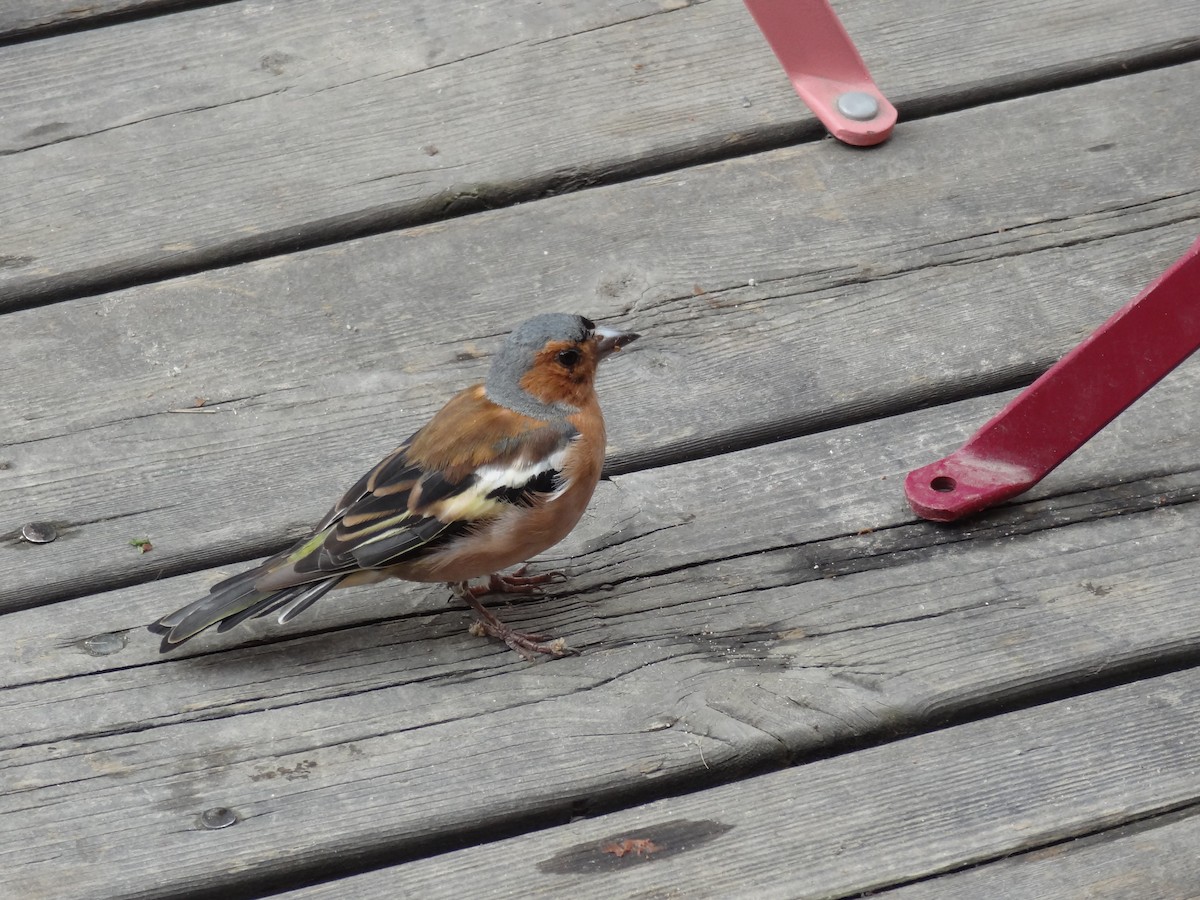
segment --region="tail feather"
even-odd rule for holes
[[[271,591],[258,591],[254,585],[265,572],[260,568],[231,578],[215,586],[210,594],[164,617],[150,627],[153,632],[163,635],[160,652],[168,652],[215,624],[223,632],[250,618],[268,614],[283,607],[279,622],[286,622],[313,604],[345,577],[337,576]]]
[[[224,632],[251,618],[259,617],[267,614],[273,609],[291,602],[295,597],[304,593],[312,586],[308,584],[304,584],[274,592],[255,591],[255,595],[258,599],[249,606],[223,619],[216,629],[220,632]]]
[[[268,616],[277,611],[282,610],[278,619],[278,624],[285,624],[322,597],[342,580],[339,576],[318,582],[299,585],[292,589],[282,590],[270,595],[270,602],[257,605],[238,616],[239,622],[252,617],[256,618]]]
[[[291,601],[281,612],[278,618],[278,624],[283,625],[295,618],[316,602],[340,582],[341,578],[327,580],[311,587],[309,591]]]

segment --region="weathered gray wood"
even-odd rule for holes
[[[895,554],[929,552],[938,547],[978,539],[995,539],[1110,515],[1189,501],[1200,452],[1191,437],[1200,426],[1192,398],[1200,388],[1200,361],[1189,361],[1030,492],[981,518],[944,528],[917,521],[903,498],[901,483],[908,468],[949,451],[1013,395],[991,396],[674,466],[623,475],[601,484],[591,510],[570,538],[543,558],[543,564],[569,571],[571,583],[542,605],[552,608],[574,593],[589,593],[608,610],[641,579],[666,572],[668,584],[688,585],[694,573],[672,576],[672,570],[695,567],[750,581],[739,589],[762,589],[895,564]],[[240,567],[232,566],[36,610],[4,619],[19,661],[0,675],[0,688],[149,663],[157,659],[157,644],[140,642],[116,658],[99,660],[77,652],[81,641],[98,632],[137,629]],[[427,615],[444,610],[444,587],[399,584],[343,591],[286,629],[244,626],[232,635],[207,634],[186,645],[177,655],[238,646],[257,636],[286,639],[407,614]],[[47,546],[23,545],[32,569]],[[810,555],[812,564],[788,565],[798,552]],[[659,609],[665,601],[660,595],[651,600],[649,609]],[[689,585],[682,596],[693,599],[700,588]],[[719,578],[711,589],[718,592],[729,587]]]
[[[588,520],[543,563],[570,572],[571,582],[544,601],[523,600],[514,614],[535,623],[544,618],[582,649],[607,650],[672,634],[672,626],[654,624],[672,609],[684,633],[699,601],[719,606],[725,596],[785,588],[815,589],[809,582],[897,565],[970,541],[1002,541],[1079,521],[1189,502],[1200,493],[1200,450],[1188,438],[1197,428],[1187,400],[1200,388],[1200,366],[1190,366],[1121,420],[1016,505],[959,527],[943,528],[914,522],[899,488],[905,472],[887,454],[916,455],[934,433],[954,442],[1003,399],[989,398],[725,456],[629,475],[602,486]],[[239,569],[229,567],[9,615],[4,624],[15,656],[0,675],[1,707],[21,716],[30,707],[46,706],[46,734],[29,724],[16,738],[20,743],[37,733],[49,742],[73,733],[77,714],[68,702],[78,697],[77,675],[127,670],[125,697],[146,689],[168,698],[195,683],[190,667],[140,668],[159,662],[156,639],[141,631],[146,624]],[[466,627],[466,613],[447,610],[444,587],[394,584],[339,593],[284,630],[269,622],[199,637],[169,659],[246,647],[264,639],[284,644],[265,651],[278,664],[296,667],[305,701],[361,686],[368,669],[340,664],[321,675],[309,649],[382,647],[386,661],[380,677],[406,679],[412,652],[395,653],[396,629],[421,645],[420,657]],[[185,719],[223,714],[229,703],[272,704],[251,682],[221,683],[207,702],[190,701]],[[151,701],[129,700],[94,712],[101,732],[119,728]],[[128,646],[113,656],[91,656],[85,641],[112,632],[122,635]],[[493,655],[464,638],[438,651],[459,662],[465,645],[473,659]],[[1151,642],[1150,657],[1170,649]]]
[[[364,900],[397,896],[458,897],[469,895],[606,897],[627,896],[809,898],[853,897],[901,882],[1050,843],[1169,808],[1200,802],[1200,777],[1193,748],[1200,717],[1200,673],[1193,670],[990,719],[614,814],[282,895],[292,900],[355,896]],[[1150,873],[1105,867],[1116,876],[1150,874],[1142,883],[1194,888],[1182,893],[1140,893],[1132,878],[1121,892],[1064,896],[1193,897],[1198,875],[1194,842],[1180,860],[1158,856],[1163,869]],[[982,892],[936,894],[959,897],[1027,896],[1009,891],[1009,883],[962,877],[961,884]],[[610,850],[630,839],[650,840],[661,849],[650,854],[615,856]]]
[[[293,247],[297,241],[323,241],[626,174],[820,133],[815,121],[794,95],[742,4],[735,0],[618,4],[404,4],[247,0],[12,47],[0,60],[0,183],[7,185],[0,217],[0,303],[34,302]],[[885,91],[905,109],[928,110],[1155,63],[1194,57],[1200,45],[1200,8],[1191,0],[1159,0],[1149,5],[1061,0],[1003,7],[981,0],[956,4],[951,16],[940,0],[916,3],[842,2],[838,9]],[[1181,127],[1163,117],[1150,135]]]
[[[635,326],[647,337],[607,366],[601,380],[616,471],[771,440],[1010,383],[1036,372],[1084,336],[1191,244],[1200,214],[1200,185],[1189,135],[1200,130],[1200,113],[1189,93],[1200,66],[1185,66],[913,123],[883,154],[840,154],[809,145],[99,297],[5,316],[0,338],[10,389],[0,394],[8,444],[0,452],[0,516],[5,532],[33,519],[59,522],[64,539],[42,547],[0,541],[0,604],[9,609],[264,553],[302,532],[357,475],[417,427],[451,392],[481,376],[497,336],[534,308],[573,309]],[[127,542],[147,535],[156,549],[141,556]],[[174,414],[207,397],[212,414]],[[925,460],[924,450],[896,463],[898,471]]]
[[[1188,900],[1200,895],[1200,817],[1192,809],[1184,819],[1174,813],[1075,841],[1038,850],[880,894],[888,900],[949,900],[967,897],[1003,897],[1009,900],[1123,900],[1130,898],[1157,898],[1161,900]]]
[[[669,467],[622,475],[600,485],[592,508],[574,534],[543,558],[543,564],[570,572],[571,582],[544,603],[522,602],[530,608],[554,608],[581,591],[600,612],[622,607],[633,590],[631,613],[643,608],[639,579],[663,575],[684,603],[710,591],[766,589],[896,564],[905,553],[913,557],[972,540],[994,540],[1110,515],[1190,501],[1200,469],[1200,449],[1190,437],[1200,428],[1200,413],[1190,401],[1200,389],[1199,359],[1183,365],[1029,493],[983,517],[944,528],[915,520],[900,486],[908,468],[951,450],[1013,395],[990,396]],[[135,589],[36,609],[4,619],[20,662],[0,674],[0,687],[56,680],[87,673],[147,664],[158,659],[156,641],[140,641],[116,658],[98,660],[79,653],[81,641],[98,632],[136,630],[240,567],[232,565],[213,571],[144,584]],[[176,656],[238,646],[257,636],[283,640],[403,615],[426,616],[444,610],[444,587],[394,584],[339,592],[282,632],[272,626],[244,626],[231,635],[205,634],[176,652]],[[23,545],[26,559],[36,561],[49,546]],[[656,589],[646,608],[659,611],[668,600]],[[611,638],[599,636],[583,645],[605,646]]]
[[[982,400],[615,479],[583,531],[563,547],[576,579],[553,597],[508,611],[508,619],[570,636],[585,655],[530,667],[503,647],[465,635],[466,615],[442,612],[436,590],[420,587],[417,602],[395,604],[393,586],[351,592],[266,646],[243,644],[255,631],[201,638],[179,657],[157,658],[156,640],[139,627],[216,575],[204,573],[5,616],[5,627],[17,655],[0,698],[8,735],[0,760],[0,814],[21,821],[20,842],[3,848],[3,862],[27,892],[63,884],[61,897],[159,895],[379,862],[532,817],[551,817],[749,770],[933,725],[968,711],[1199,655],[1200,621],[1194,617],[1200,485],[1194,454],[1194,374],[1160,386],[1157,401],[1183,418],[1174,423],[1146,405],[1068,466],[1057,485],[1044,483],[1042,499],[959,528],[906,524],[896,462],[938,434],[953,443],[982,413]],[[82,638],[128,628],[125,648],[107,657],[88,656]],[[214,833],[194,828],[201,811],[230,806],[244,821]],[[1097,475],[1102,486],[1077,495],[1054,494]],[[1110,822],[1086,806],[1076,812],[1093,828]],[[1149,470],[1181,473],[1136,481]]]
[[[150,14],[170,11],[180,7],[198,5],[194,0],[90,0],[86,4],[75,0],[0,0],[0,40],[34,36],[68,27],[101,24],[113,17],[139,13]]]

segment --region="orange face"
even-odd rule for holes
[[[598,340],[594,336],[582,341],[550,341],[536,354],[534,364],[520,380],[521,388],[541,402],[550,404],[564,403],[577,407],[583,407],[593,394],[597,366],[601,358]]]

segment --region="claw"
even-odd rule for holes
[[[503,640],[507,646],[528,661],[535,661],[539,654],[560,657],[567,655],[578,655],[578,651],[568,646],[563,638],[548,640],[546,635],[518,631],[506,625],[493,616],[491,622],[481,619],[473,622],[468,630],[473,635],[479,637],[487,636]]]
[[[492,594],[505,593],[511,594],[542,595],[541,585],[566,582],[566,574],[560,571],[552,571],[535,575],[525,575],[528,565],[524,565],[511,574],[495,573],[489,576],[488,583],[474,588],[467,581],[451,585],[456,595],[465,600],[468,594],[476,599]]]
[[[548,640],[546,635],[519,631],[505,624],[493,613],[481,604],[478,598],[495,593],[513,593],[541,595],[540,584],[564,582],[565,574],[555,571],[532,576],[525,576],[526,566],[509,575],[493,574],[486,585],[472,588],[468,582],[450,584],[452,591],[472,608],[478,618],[468,629],[473,636],[489,636],[500,640],[528,661],[536,660],[539,654],[560,657],[567,655],[578,655],[578,651],[570,648],[562,638]]]

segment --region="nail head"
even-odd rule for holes
[[[89,637],[82,642],[83,649],[92,656],[104,656],[119,652],[126,647],[127,639],[125,633],[104,633]]]
[[[21,530],[21,537],[25,540],[32,543],[48,543],[54,541],[57,537],[57,530],[51,523],[43,522],[31,522],[24,525]]]
[[[235,824],[239,821],[237,814],[231,809],[224,807],[215,807],[204,811],[200,817],[200,823],[204,828],[216,830],[228,827]]]
[[[880,110],[879,104],[875,97],[865,92],[854,91],[845,93],[839,96],[836,102],[837,109],[840,113],[848,118],[858,121],[867,121],[876,117]]]

